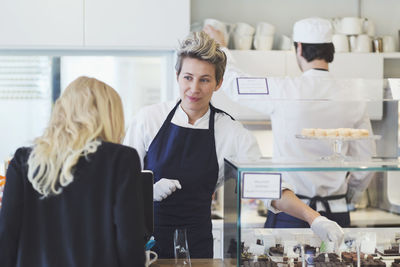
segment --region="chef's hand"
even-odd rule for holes
[[[178,180],[162,178],[157,182],[153,185],[153,201],[161,201],[166,198],[173,193],[176,189],[180,189],[182,188]]]
[[[321,240],[326,241],[334,242],[339,246],[342,242],[344,237],[344,233],[341,227],[335,222],[330,220],[323,216],[320,216],[315,219],[314,220],[311,225],[311,230],[312,228],[313,232],[319,236]]]
[[[227,46],[224,34],[220,31],[209,25],[205,25],[203,29],[203,31],[216,41],[218,43],[222,46],[225,47]]]

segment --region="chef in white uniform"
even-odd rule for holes
[[[261,154],[256,141],[252,134],[226,113],[213,106],[210,102],[213,93],[220,88],[226,64],[226,56],[217,43],[203,32],[190,34],[181,44],[176,65],[177,77],[180,90],[180,98],[178,102],[163,103],[145,107],[135,116],[129,127],[124,144],[134,147],[140,156],[144,169],[152,170],[155,176],[154,193],[154,202],[156,251],[161,258],[173,258],[173,231],[178,228],[186,228],[191,258],[212,258],[213,248],[211,217],[211,199],[216,187],[224,181],[224,158],[232,156],[234,157],[259,158]],[[294,216],[301,218],[313,225],[313,230],[324,240],[340,241],[343,235],[342,229],[334,222],[327,219],[308,207],[289,190],[282,193],[282,199],[276,203],[276,207],[289,212]]]
[[[300,77],[266,78],[268,88],[260,94],[242,94],[237,78],[251,76],[243,73],[235,64],[232,55],[226,50],[228,61],[223,83],[221,88],[231,99],[265,114],[271,117],[274,140],[274,157],[280,159],[299,159],[314,160],[320,157],[329,157],[332,153],[332,148],[329,143],[318,140],[304,140],[296,138],[295,134],[300,134],[303,128],[350,128],[367,129],[372,134],[371,124],[366,112],[366,105],[359,90],[355,90],[355,82],[347,80],[336,80],[329,72],[328,63],[333,62],[334,52],[334,47],[332,43],[332,29],[329,21],[321,18],[310,18],[296,22],[293,29],[293,38],[298,65],[303,73]],[[350,226],[350,218],[346,199],[356,202],[372,177],[373,173],[317,172],[292,172],[283,174],[284,181],[292,185],[292,189],[299,198],[323,215],[343,226]],[[342,148],[342,153],[353,158],[362,160],[370,158],[375,152],[375,143],[370,140],[346,142]],[[266,227],[308,227],[307,223],[271,207],[268,212]],[[220,32],[208,26],[203,30],[223,45],[223,40]]]

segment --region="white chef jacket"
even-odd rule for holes
[[[221,89],[234,101],[260,112],[271,118],[274,141],[274,158],[281,159],[304,159],[315,160],[322,156],[328,156],[333,153],[331,145],[327,142],[319,140],[302,140],[295,137],[304,128],[349,128],[368,129],[372,135],[371,124],[366,112],[366,104],[362,95],[362,88],[359,84],[363,80],[335,80],[330,73],[326,71],[312,69],[305,72],[299,77],[267,78],[269,95],[243,95],[238,93],[236,77],[249,77],[251,76],[242,72],[236,66],[231,54],[227,50],[228,63]],[[373,173],[354,172],[347,178],[345,172],[292,172],[283,174],[283,180],[292,186],[294,193],[310,197],[319,196],[324,197],[345,194],[348,189],[352,192],[362,192],[368,185]],[[359,159],[368,159],[375,154],[375,143],[370,140],[345,142],[342,149],[342,153]],[[344,199],[337,201],[329,201],[332,212],[342,212],[347,210]],[[317,202],[318,211],[324,211],[324,207]]]
[[[257,159],[261,157],[261,153],[255,138],[250,131],[246,129],[238,122],[233,120],[227,115],[223,113],[215,113],[215,140],[216,152],[219,168],[217,187],[223,183],[224,173],[224,158],[229,157],[240,157]],[[153,140],[170,112],[176,104],[176,102],[167,102],[144,107],[139,112],[132,120],[128,128],[124,142],[124,144],[132,147],[137,150],[143,167],[144,158]],[[189,118],[179,105],[170,123],[172,123],[181,127],[200,129],[208,129],[210,113],[210,108],[205,115],[198,119],[193,125],[189,123]],[[174,179],[179,177],[164,177],[170,179]]]

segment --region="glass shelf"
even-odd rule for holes
[[[242,159],[226,158],[224,162],[240,172],[247,171],[284,171],[289,172],[308,171],[306,172],[315,171],[388,171],[400,171],[400,159],[383,159],[379,158],[368,161],[331,161],[323,160],[311,161],[289,160],[282,160],[269,158],[251,159]]]

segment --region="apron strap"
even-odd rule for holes
[[[210,108],[210,112],[209,125],[209,130],[214,131],[214,126],[215,116],[214,116],[216,112],[219,113],[224,113],[231,117],[232,121],[233,120],[235,119],[227,113],[219,109],[218,109],[211,105],[211,103],[209,104]],[[182,100],[180,99],[175,106],[168,115],[167,118],[164,122],[164,124],[171,121],[174,115],[177,108],[181,102]]]
[[[179,104],[181,103],[181,101],[180,99],[171,111],[170,111],[159,130],[151,143],[149,147],[153,144],[154,140],[156,140],[159,136],[161,134],[162,130],[168,127],[168,125],[171,121]],[[144,159],[145,163],[147,160],[147,152]]]
[[[310,200],[309,206],[315,210],[316,210],[316,205],[317,201],[319,201],[323,204],[325,208],[327,213],[330,214],[331,212],[330,206],[328,201],[331,200],[336,200],[346,198],[346,194],[337,195],[324,197],[319,196],[311,197],[304,196],[304,195],[297,194],[295,195],[301,199],[306,199]]]
[[[235,121],[235,120],[231,115],[224,111],[215,107],[210,103],[210,108],[212,109],[217,113],[223,113],[227,115],[233,120]]]
[[[164,124],[167,122],[171,122],[172,119],[174,115],[177,108],[181,102],[181,100],[179,100],[172,110],[171,110],[166,119],[164,122]]]

